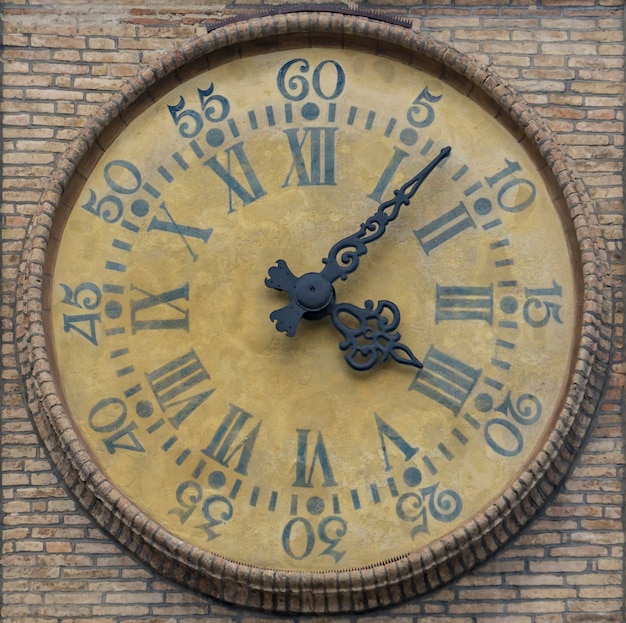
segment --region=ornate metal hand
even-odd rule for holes
[[[380,204],[375,214],[370,217],[362,224],[357,232],[337,242],[330,250],[327,258],[321,259],[325,266],[320,274],[331,283],[340,277],[344,281],[350,273],[355,271],[359,264],[359,257],[367,253],[366,245],[380,238],[385,233],[388,223],[396,219],[402,206],[409,205],[411,199],[422,184],[438,164],[450,154],[451,148],[446,146],[426,167],[399,189],[395,190],[393,198]]]
[[[411,199],[424,181],[437,165],[451,153],[451,147],[445,147],[423,170],[394,192],[394,198],[380,204],[375,214],[368,218],[357,232],[337,242],[322,261],[325,266],[319,273],[307,273],[297,278],[282,259],[269,269],[265,283],[267,287],[290,293],[290,304],[270,313],[270,319],[276,322],[277,330],[293,336],[302,317],[314,320],[330,315],[334,326],[344,335],[344,340],[340,345],[341,350],[350,350],[344,358],[354,370],[367,370],[374,366],[380,355],[382,362],[390,357],[401,363],[423,367],[409,348],[399,342],[400,334],[395,331],[400,321],[400,313],[396,305],[386,300],[379,301],[375,310],[372,301],[366,301],[364,309],[345,303],[336,304],[333,283],[339,278],[344,279],[359,266],[360,256],[367,254],[367,245],[385,234],[387,224],[396,219],[402,205],[409,205]],[[357,322],[359,327],[353,328],[341,320],[340,314],[350,314]],[[391,311],[391,321],[383,314]]]
[[[407,346],[399,342],[401,335],[395,331],[400,321],[400,313],[398,307],[390,301],[380,300],[375,310],[373,300],[367,300],[363,309],[348,303],[334,304],[330,310],[331,319],[334,325],[343,335],[344,341],[339,344],[340,349],[349,351],[345,356],[346,361],[353,369],[363,371],[372,368],[378,360],[385,361],[390,357],[400,363],[422,368],[422,363],[418,360]],[[341,315],[348,315],[358,322],[358,326],[353,327],[342,321]],[[391,320],[383,314],[387,309],[391,314]]]

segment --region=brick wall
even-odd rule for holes
[[[2,566],[1,619],[7,623],[79,622],[254,621],[273,617],[239,610],[186,591],[148,571],[101,531],[78,506],[53,469],[24,406],[15,353],[15,294],[21,248],[29,221],[58,155],[64,150],[91,113],[147,60],[202,32],[207,21],[262,8],[256,3],[209,4],[204,0],[185,0],[181,2],[116,0],[107,2],[23,0],[2,4],[2,289],[2,421]],[[416,29],[428,31],[484,63],[511,82],[540,111],[572,157],[594,201],[614,280],[616,326],[608,387],[590,434],[568,477],[540,515],[511,544],[463,578],[430,595],[387,611],[331,620],[478,623],[624,622],[623,517],[624,364],[623,359],[623,123],[624,55],[623,0],[417,0],[412,4],[392,0],[366,8],[382,8],[413,19]]]

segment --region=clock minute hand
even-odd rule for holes
[[[367,253],[367,245],[381,237],[385,233],[388,223],[396,219],[402,206],[409,205],[410,201],[421,185],[440,162],[449,156],[452,147],[447,146],[421,171],[398,189],[394,191],[394,197],[380,204],[376,212],[363,223],[357,232],[337,242],[330,250],[327,257],[322,260],[325,265],[320,274],[327,282],[332,283],[339,278],[345,280],[349,274],[356,270],[360,262],[359,257]]]
[[[293,274],[284,260],[280,259],[269,270],[264,284],[269,288],[287,292],[291,298],[289,304],[272,312],[270,316],[271,321],[276,323],[276,329],[291,337],[295,335],[301,317],[313,320],[320,319],[330,314],[334,325],[345,337],[343,350],[348,349],[352,352],[352,345],[357,337],[339,317],[339,311],[346,312],[360,321],[364,318],[377,322],[380,332],[379,338],[390,340],[393,333],[392,346],[381,354],[385,360],[389,355],[399,361],[417,366],[421,365],[404,345],[396,342],[400,336],[392,331],[388,321],[382,314],[383,309],[398,308],[390,301],[380,301],[375,312],[367,305],[364,309],[344,304],[336,306],[333,282],[340,277],[344,279],[359,266],[359,257],[367,253],[367,244],[381,237],[386,230],[387,224],[396,218],[402,205],[407,205],[420,186],[436,166],[451,153],[451,147],[445,147],[425,168],[394,192],[394,198],[380,204],[376,213],[363,224],[358,232],[341,240],[332,247],[327,258],[323,259],[324,267],[319,273],[307,273],[299,277]],[[348,353],[347,360],[354,369],[367,369],[372,366],[358,367],[351,363],[353,356]],[[400,355],[403,351],[407,356]]]

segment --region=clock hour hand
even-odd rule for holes
[[[379,359],[384,362],[390,357],[400,363],[422,368],[423,366],[408,347],[400,342],[401,335],[396,330],[400,322],[400,311],[395,304],[387,300],[379,300],[375,310],[373,300],[366,300],[364,309],[348,303],[334,303],[334,289],[330,286],[330,301],[317,311],[308,311],[292,299],[289,305],[274,311],[270,315],[270,319],[276,322],[276,328],[291,337],[295,334],[298,322],[303,315],[313,320],[330,314],[332,323],[343,336],[344,340],[339,345],[340,350],[349,351],[345,356],[346,362],[356,371],[365,371],[371,369]],[[279,261],[277,266],[270,270],[270,277],[285,287],[277,288],[289,291],[290,283],[294,290],[303,284],[314,285],[319,279],[319,274],[311,273],[297,280],[283,262]],[[307,286],[303,289],[304,295],[308,291],[313,299],[314,295]]]
[[[345,340],[338,345],[340,349],[348,352],[345,356],[347,363],[355,370],[364,371],[373,367],[379,359],[384,362],[390,357],[400,363],[422,368],[423,364],[419,361],[408,347],[399,341],[401,336],[396,330],[400,322],[400,311],[395,304],[387,300],[380,300],[375,310],[373,300],[367,300],[363,309],[348,303],[333,304],[330,309],[330,314],[333,325],[342,333]],[[392,314],[390,319],[385,312]],[[344,316],[347,321],[342,320]]]

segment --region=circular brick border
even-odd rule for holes
[[[241,606],[289,613],[326,613],[360,611],[396,603],[433,590],[482,561],[512,538],[537,512],[565,476],[591,422],[606,379],[611,334],[612,306],[608,265],[593,206],[579,177],[543,122],[505,81],[445,43],[407,28],[362,16],[325,11],[305,11],[254,18],[224,25],[163,56],[128,81],[87,123],[58,162],[28,230],[20,272],[16,331],[22,375],[27,389],[28,405],[41,436],[67,486],[101,527],[157,572],[192,589]],[[73,428],[54,380],[44,332],[44,262],[54,217],[64,192],[81,162],[107,127],[161,79],[186,64],[228,47],[257,42],[274,43],[288,36],[299,37],[302,44],[351,44],[385,54],[401,53],[454,85],[471,84],[498,105],[549,166],[569,209],[579,246],[583,293],[580,342],[569,391],[562,410],[544,444],[514,483],[483,511],[447,536],[401,559],[365,569],[335,573],[276,572],[231,562],[199,549],[168,533],[124,497],[97,467]]]

